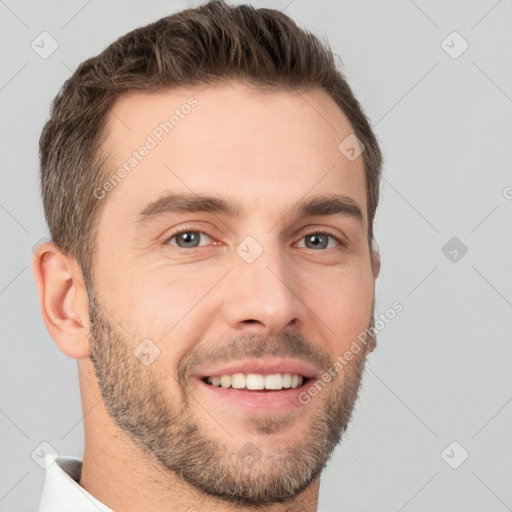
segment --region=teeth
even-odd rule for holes
[[[231,387],[232,387],[236,389],[241,389],[246,387],[246,378],[245,374],[242,373],[238,373],[231,376]],[[228,378],[230,377],[228,376],[224,376]]]
[[[246,388],[249,390],[259,390],[264,389],[265,385],[264,376],[263,376],[259,374],[247,374],[246,379]],[[230,378],[229,375],[228,378]]]
[[[291,388],[292,382],[292,375],[288,373],[284,373],[286,374],[282,374],[282,387],[285,388]]]
[[[266,375],[264,381],[265,379],[265,389],[269,389],[278,390],[283,388],[282,383],[282,378],[281,374],[273,374],[271,375]]]
[[[267,375],[252,373],[245,374],[243,373],[236,373],[231,375],[227,374],[221,376],[207,377],[207,382],[217,387],[227,388],[255,390],[279,390],[283,389],[296,388],[302,385],[304,381],[304,377],[300,375],[287,373],[281,374],[280,373]]]

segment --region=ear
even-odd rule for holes
[[[371,264],[373,272],[375,282],[378,277],[380,273],[381,265],[380,255],[379,250],[377,244],[374,239],[371,245]],[[366,348],[367,346],[367,353],[373,352],[376,347],[377,342],[376,337],[372,335],[368,338]],[[374,327],[374,316],[372,319],[371,327]]]
[[[74,259],[64,254],[58,246],[51,242],[44,242],[36,247],[32,260],[32,267],[38,291],[40,305],[43,319],[48,332],[63,354],[71,358],[78,359],[89,357],[89,328],[88,297],[81,270]]]
[[[379,249],[376,242],[374,241],[372,242],[371,251],[371,263],[374,276],[374,280],[376,280],[380,274],[381,264]]]

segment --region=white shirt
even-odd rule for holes
[[[62,456],[58,457],[54,454],[47,454],[45,461],[45,465],[46,469],[44,487],[43,489],[38,512],[86,512],[115,512],[94,497],[78,484],[81,475],[82,465],[82,460],[78,458]]]

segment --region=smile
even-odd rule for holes
[[[220,376],[206,377],[202,381],[217,387],[238,389],[245,390],[259,390],[278,391],[284,389],[294,389],[302,386],[304,381],[308,379],[299,374],[283,373],[278,373],[266,375],[255,373],[235,373],[230,375],[226,374]]]

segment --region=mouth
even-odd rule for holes
[[[241,373],[227,374],[204,377],[200,380],[209,385],[226,389],[233,389],[245,391],[273,392],[291,389],[296,389],[301,387],[311,379],[300,374],[282,373],[276,373],[267,375],[256,373],[246,373]]]
[[[208,371],[202,375],[198,375],[197,379],[201,392],[206,394],[207,398],[206,404],[215,402],[215,410],[225,410],[229,412],[235,409],[266,414],[276,414],[285,413],[309,403],[301,399],[316,380],[316,369],[304,363],[297,361],[277,359],[268,360],[252,360],[236,363]]]

